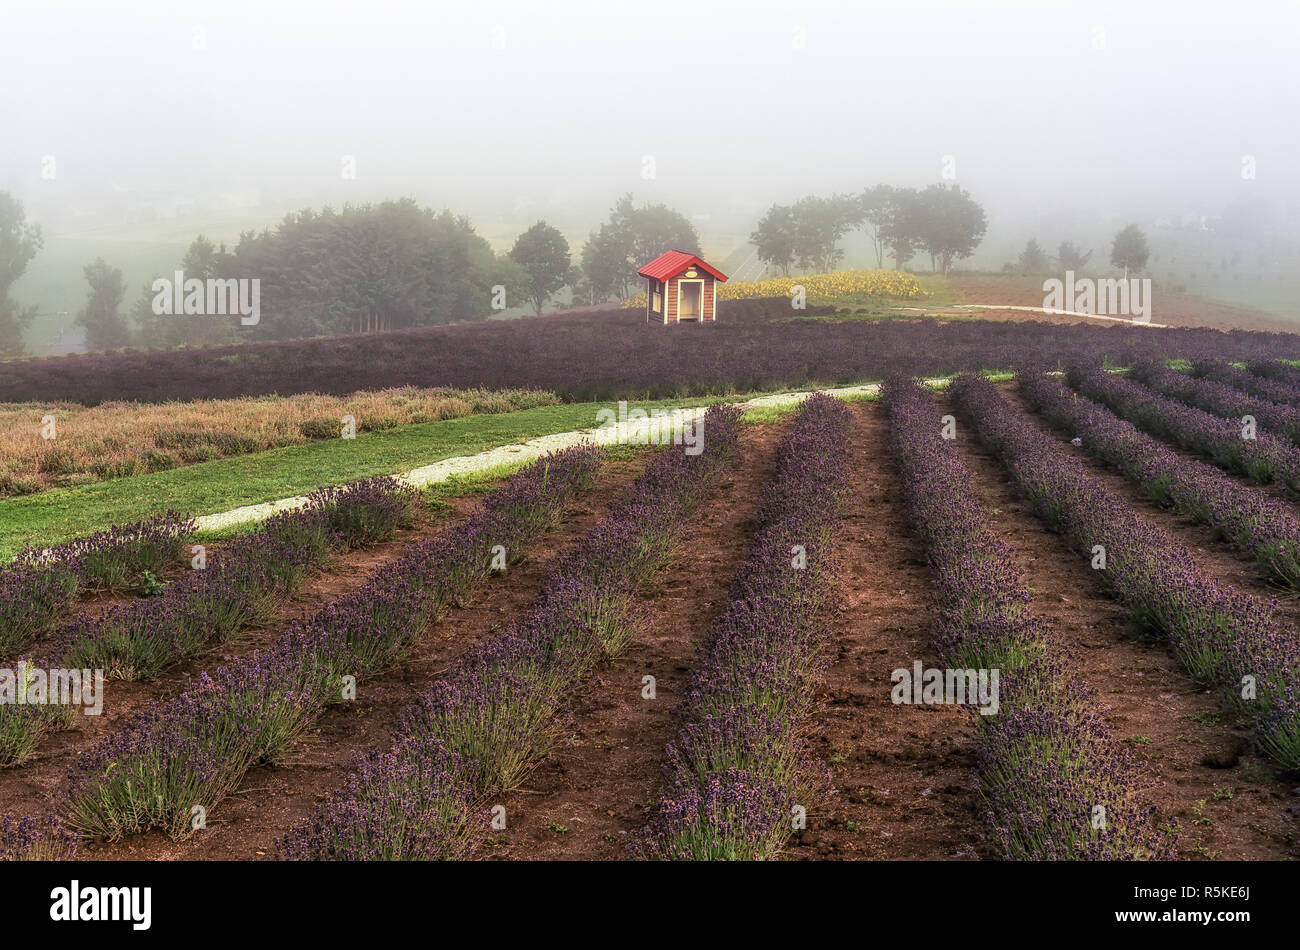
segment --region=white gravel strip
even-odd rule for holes
[[[1118,322],[1138,326],[1143,326],[1157,328],[1168,328],[1167,325],[1145,321],[1140,321],[1125,317],[1117,317],[1083,312],[1028,306],[980,304],[966,304],[964,305],[952,305],[952,309],[991,310],[1007,310],[1028,312],[1059,316],[1069,316]]]
[[[638,416],[634,405],[619,421],[609,425],[545,435],[520,443],[502,446],[472,455],[450,457],[394,476],[417,488],[444,481],[454,476],[480,472],[508,464],[523,464],[554,451],[587,442],[602,444],[656,444],[673,439],[689,442],[695,420],[706,412],[706,406],[667,411],[658,416]],[[270,502],[245,506],[196,518],[198,530],[212,530],[264,519],[278,512],[295,509],[306,503],[307,496],[299,495]],[[813,391],[804,391],[760,396],[738,404],[746,409],[787,406],[804,401]],[[878,392],[879,383],[821,390],[838,398],[851,398]],[[947,384],[946,380],[927,380],[928,385],[940,386]]]

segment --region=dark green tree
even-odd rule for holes
[[[510,252],[510,258],[524,270],[527,282],[526,293],[535,308],[537,316],[541,316],[546,302],[570,282],[571,276],[570,247],[561,232],[540,220],[517,239]]]
[[[855,196],[836,195],[828,198],[808,196],[795,203],[791,210],[794,226],[795,254],[800,267],[812,269],[815,273],[827,273],[833,271],[843,256],[843,251],[838,247],[839,241],[862,221],[862,210],[859,199]]]
[[[947,273],[953,261],[970,257],[984,236],[987,225],[984,209],[959,185],[932,184],[919,193],[916,200],[916,214],[913,219],[915,244],[931,256],[932,269]]]
[[[77,322],[86,329],[86,347],[92,351],[124,347],[130,343],[130,332],[119,311],[126,290],[126,286],[121,271],[108,265],[101,257],[84,268],[84,275],[91,288],[86,307],[77,315]]]
[[[636,271],[666,251],[672,249],[699,254],[699,238],[692,224],[680,213],[662,204],[635,206],[632,194],[620,198],[612,210],[610,217],[588,241],[581,254],[584,275],[593,295],[603,300],[613,295],[625,300],[638,281]]]
[[[1050,266],[1049,257],[1036,239],[1031,237],[1019,257],[1019,262],[1022,272],[1029,274],[1038,274],[1048,270]]]
[[[1111,263],[1118,267],[1123,267],[1127,278],[1130,271],[1141,272],[1146,265],[1150,253],[1145,236],[1136,224],[1130,224],[1116,234],[1111,248]]]
[[[750,243],[756,246],[759,259],[778,268],[783,276],[789,276],[790,269],[795,260],[797,239],[795,231],[795,221],[792,207],[774,204],[760,220],[756,229],[750,236]]]
[[[28,223],[22,205],[7,192],[0,191],[0,357],[19,357],[25,354],[23,332],[36,315],[38,308],[34,306],[23,308],[9,296],[11,287],[24,273],[28,263],[36,256],[43,244],[40,226]]]
[[[891,186],[882,184],[864,190],[859,197],[861,220],[870,230],[870,238],[875,255],[878,268],[883,268],[886,248],[884,236],[892,220],[895,189]]]
[[[1082,252],[1073,241],[1067,240],[1058,245],[1057,260],[1061,270],[1082,271],[1092,256],[1092,251]]]
[[[896,270],[902,271],[915,253],[920,239],[921,221],[920,199],[915,189],[890,188],[883,198],[881,206],[876,215],[880,223],[876,229],[877,238],[893,257]]]

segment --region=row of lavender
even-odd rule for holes
[[[1251,360],[1246,363],[1247,370],[1253,374],[1300,391],[1300,366],[1283,360],[1275,359]],[[1281,401],[1294,402],[1291,398]],[[1274,398],[1268,395],[1264,398]]]
[[[658,454],[597,527],[559,558],[546,580],[537,605],[498,637],[471,650],[403,716],[393,748],[365,756],[344,787],[323,804],[309,822],[295,829],[281,842],[280,855],[291,860],[371,860],[464,858],[471,855],[489,823],[480,812],[486,797],[509,789],[554,744],[557,718],[567,706],[574,684],[602,657],[621,651],[643,617],[635,593],[667,559],[689,517],[703,499],[719,469],[732,461],[739,438],[739,409],[715,405],[704,416],[705,450],[694,456],[672,450]]]
[[[678,715],[685,723],[666,753],[665,784],[658,817],[633,849],[643,857],[676,860],[755,860],[773,857],[791,834],[800,802],[812,801],[825,777],[812,765],[801,738],[809,727],[819,676],[827,661],[826,636],[816,617],[830,589],[835,570],[830,545],[848,483],[847,451],[850,409],[828,396],[814,395],[800,407],[792,430],[778,449],[776,475],[763,492],[758,511],[759,531],[730,589],[728,606],[710,629]]]
[[[313,723],[327,704],[349,700],[355,682],[398,663],[429,623],[491,573],[495,555],[502,549],[516,561],[530,542],[557,521],[569,500],[594,480],[602,459],[599,448],[578,446],[531,464],[484,500],[471,516],[435,537],[410,544],[398,558],[373,573],[358,590],[319,609],[309,620],[286,631],[274,646],[201,678],[201,683],[168,703],[151,705],[83,757],[62,805],[73,828],[85,836],[108,839],[157,827],[180,839],[192,832],[195,807],[210,813],[255,764],[277,761],[291,742]]]
[[[1300,407],[1300,386],[1287,382],[1289,372],[1300,380],[1300,372],[1286,363],[1278,363],[1276,369],[1272,364],[1265,362],[1251,363],[1248,369],[1241,369],[1227,362],[1217,359],[1202,359],[1193,361],[1191,370],[1193,375],[1230,386],[1263,400],[1284,406]]]
[[[1240,420],[1250,417],[1256,420],[1258,426],[1284,437],[1293,443],[1300,439],[1300,408],[1252,395],[1236,387],[1244,380],[1229,366],[1208,361],[1197,361],[1194,365],[1202,368],[1197,376],[1171,370],[1163,361],[1149,359],[1136,362],[1129,370],[1129,376],[1160,394],[1224,418]],[[1214,377],[1230,376],[1234,382],[1229,384]]]
[[[1217,689],[1226,705],[1250,721],[1258,747],[1290,769],[1300,766],[1300,642],[1276,620],[1271,606],[1248,594],[1220,584],[1198,568],[1191,551],[1139,517],[1076,461],[1065,455],[1024,416],[1011,407],[986,379],[964,376],[954,381],[952,391],[958,407],[984,444],[1002,460],[1045,522],[1066,536],[1084,556],[1103,567],[1103,577],[1136,622],[1161,634],[1196,682]]]
[[[1150,498],[1212,528],[1218,537],[1256,559],[1263,575],[1293,590],[1300,589],[1300,523],[1291,506],[1236,481],[1214,466],[1184,458],[1095,401],[1071,391],[1063,382],[1032,369],[1018,373],[1019,390],[1034,410],[1060,430],[1080,439],[1084,451],[1119,470],[1125,477],[1139,485]],[[1083,391],[1124,391],[1132,386],[1094,367],[1074,369],[1073,378]]]
[[[47,550],[24,549],[13,562],[0,569],[0,657],[7,657],[53,630],[81,593],[104,590],[115,591],[130,589],[146,574],[159,574],[182,558],[185,540],[194,533],[194,523],[172,511],[138,523],[114,527]]]
[[[314,492],[302,508],[272,516],[258,531],[229,543],[217,558],[163,588],[157,596],[112,607],[100,615],[76,619],[54,632],[37,657],[25,657],[30,668],[103,670],[110,677],[130,680],[151,678],[170,665],[194,657],[203,650],[227,641],[240,630],[266,618],[277,598],[296,590],[308,571],[321,566],[334,548],[366,546],[388,538],[412,519],[416,496],[414,490],[389,477],[379,477]],[[29,759],[47,732],[69,726],[73,718],[69,706],[1,704],[0,709],[0,767],[16,766]],[[177,536],[160,528],[135,535],[148,539],[147,548],[161,553],[164,538],[174,543]]]
[[[941,436],[941,419],[932,398],[913,380],[897,377],[886,384],[891,446],[910,523],[922,542],[934,572],[938,617],[934,626],[934,647],[944,662],[957,669],[999,669],[1001,702],[996,715],[976,717],[980,724],[977,773],[983,797],[990,840],[1005,858],[1024,860],[1090,860],[1157,859],[1172,857],[1172,843],[1150,826],[1153,807],[1144,802],[1136,766],[1096,712],[1090,690],[1064,674],[1061,652],[1047,624],[1029,610],[1030,597],[1010,548],[988,528],[971,479],[952,442]]]
[[[1084,395],[1104,405],[1142,430],[1213,461],[1216,465],[1260,483],[1279,482],[1294,494],[1300,494],[1300,449],[1288,439],[1269,432],[1251,430],[1238,418],[1225,418],[1159,394],[1136,382],[1111,373],[1093,371],[1089,366],[1076,365],[1067,372],[1069,384]],[[1160,375],[1170,371],[1153,368]]]

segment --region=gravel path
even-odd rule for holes
[[[668,440],[691,442],[695,422],[705,411],[705,406],[669,411],[653,417],[626,417],[636,412],[635,408],[611,425],[556,433],[470,455],[450,457],[395,476],[417,488],[437,483],[454,476],[482,472],[508,465],[521,465],[551,452],[585,442],[601,444],[658,444]],[[269,502],[245,506],[196,518],[199,530],[211,530],[264,519],[278,512],[298,508],[306,502],[306,495],[300,495]],[[765,395],[740,403],[745,409],[779,407],[800,402],[810,395],[811,391]],[[851,398],[878,392],[879,383],[822,390],[838,398]],[[929,380],[929,385],[944,385],[948,380]]]

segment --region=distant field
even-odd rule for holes
[[[1300,330],[1300,307],[1296,307],[1297,320],[1280,316],[1284,295],[1279,294],[1271,301],[1278,309],[1275,313],[1243,304],[1229,303],[1179,289],[1175,283],[1157,276],[1152,278],[1153,322],[1184,327],[1207,327],[1293,333]],[[1044,302],[1043,281],[1052,274],[1032,276],[1001,274],[952,273],[947,279],[953,291],[968,303],[994,305],[999,304],[1042,307]]]
[[[353,434],[471,415],[514,411],[558,403],[555,394],[535,391],[418,389],[410,386],[342,397],[307,394],[285,397],[261,397],[152,404],[113,402],[90,408],[73,403],[47,404],[0,404],[0,495],[28,494],[54,487],[63,487],[174,469],[186,465],[342,436],[349,418]],[[54,430],[46,434],[44,421],[52,417]]]
[[[640,312],[616,309],[553,316],[540,320],[499,321],[357,336],[174,351],[138,351],[0,363],[0,399],[11,401],[72,401],[86,404],[125,399],[145,402],[315,392],[339,395],[402,386],[546,390],[570,401],[676,398],[830,386],[877,380],[894,371],[938,377],[965,370],[1009,369],[1023,361],[1050,361],[1091,356],[1125,364],[1148,349],[1153,328],[1087,325],[1072,318],[1000,320],[786,320],[791,314],[788,299],[723,301],[717,325],[650,326]],[[1232,359],[1288,356],[1300,350],[1300,337],[1193,329],[1160,331],[1168,358],[1214,353]],[[804,316],[830,316],[835,308],[810,306]]]

